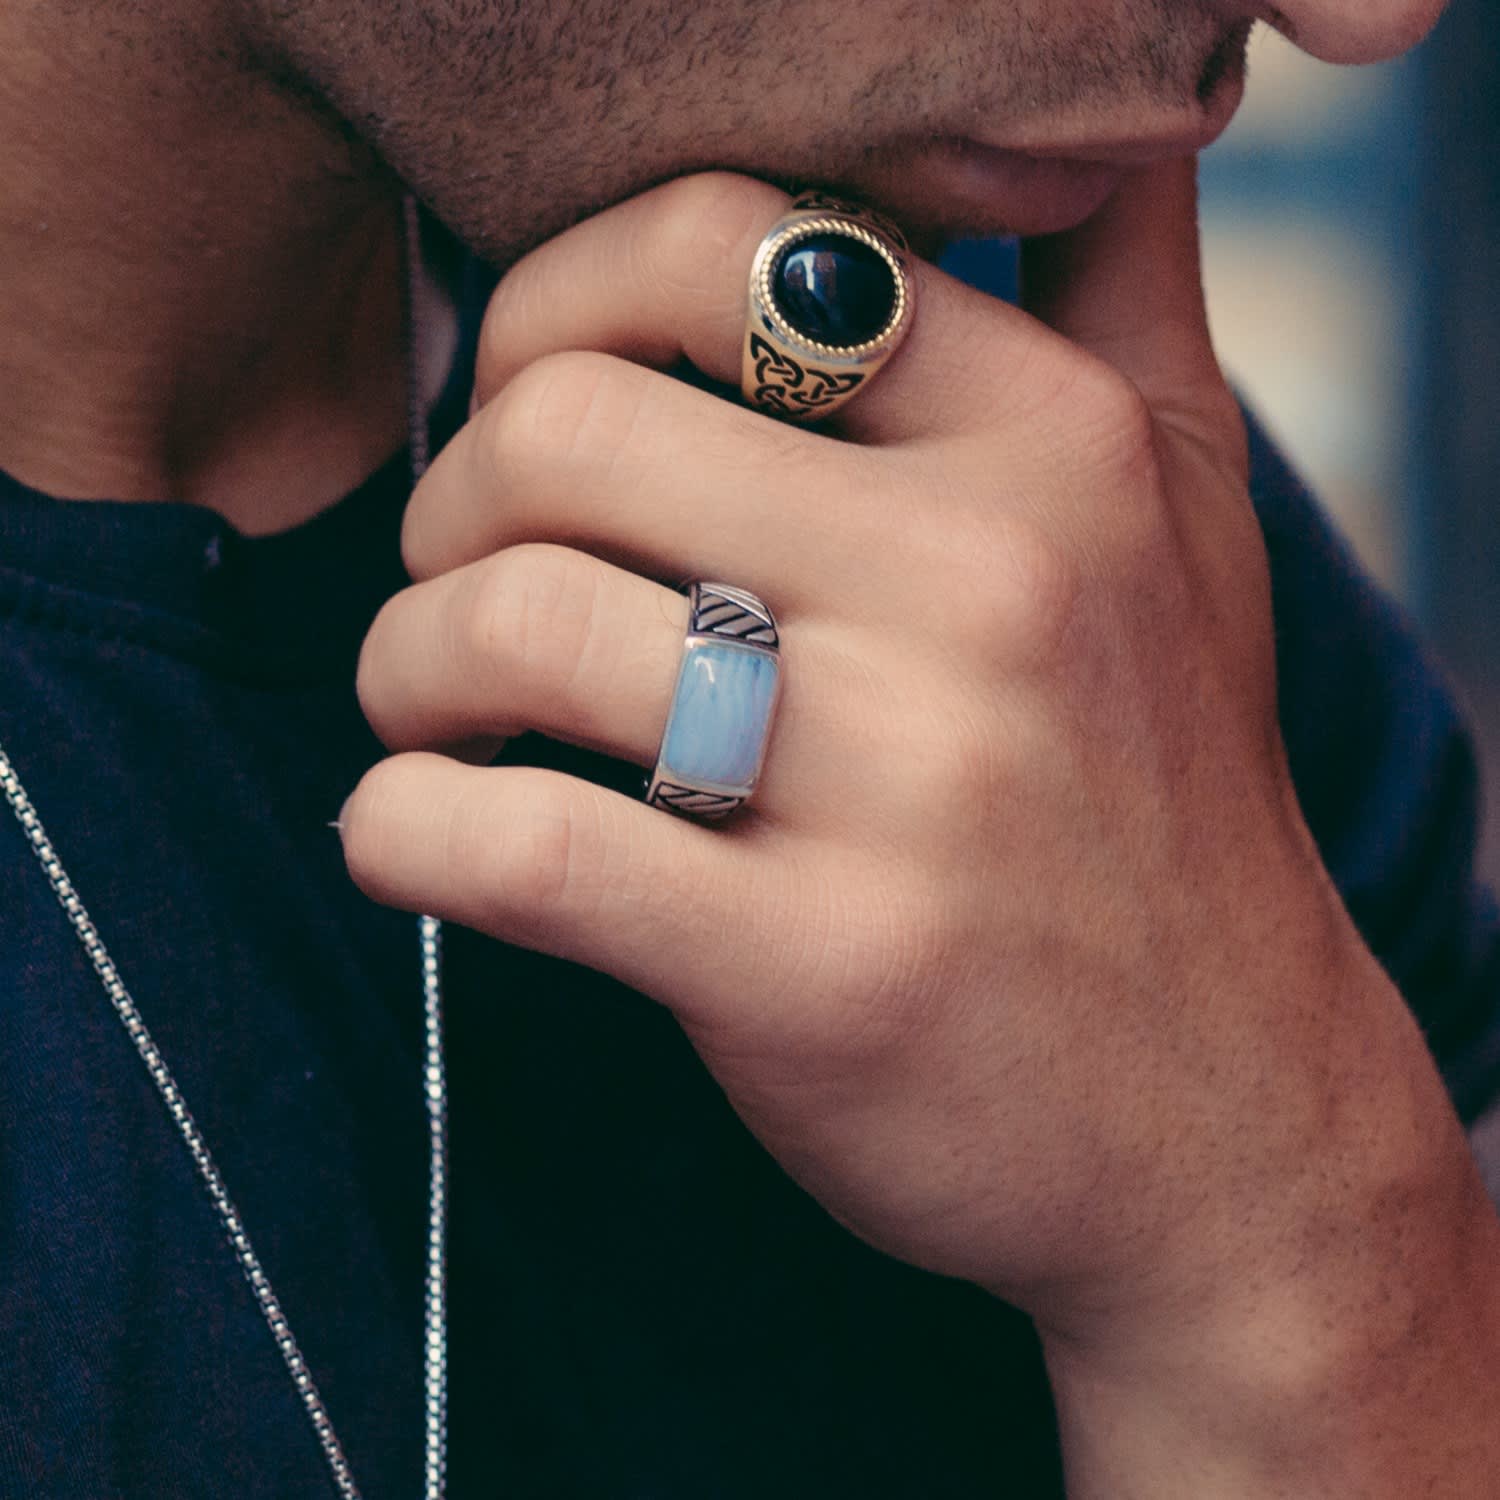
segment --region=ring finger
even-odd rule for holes
[[[448,749],[534,730],[648,768],[654,766],[677,683],[688,619],[685,596],[583,553],[550,544],[526,543],[407,589],[386,604],[367,635],[358,673],[359,700],[378,735],[392,750]],[[839,653],[824,642],[816,622],[802,617],[792,624],[794,665],[786,684],[787,709],[771,725],[764,777],[754,796],[759,812],[785,809],[791,787],[814,805],[833,790],[824,786],[829,756],[817,749],[837,742],[828,716],[846,695],[833,690],[841,671]]]

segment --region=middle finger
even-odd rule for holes
[[[660,580],[717,577],[757,591],[774,590],[785,606],[871,581],[871,541],[890,538],[890,457],[787,427],[623,359],[587,351],[549,354],[521,371],[443,450],[411,497],[403,529],[403,553],[412,577],[426,579],[522,541],[547,540],[574,546]],[[817,568],[809,559],[809,539],[817,536]]]

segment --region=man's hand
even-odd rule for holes
[[[1495,1400],[1497,1236],[1421,1037],[1332,891],[1297,806],[1278,732],[1266,559],[1246,488],[1244,431],[1207,339],[1190,169],[1144,173],[1084,230],[1032,250],[1029,313],[1007,308],[921,265],[916,328],[892,363],[825,433],[793,430],[668,377],[683,357],[716,381],[737,382],[749,260],[787,200],[767,185],[722,175],[685,179],[613,208],[530,254],[501,283],[483,330],[475,417],[436,462],[409,507],[404,548],[416,585],[390,601],[367,640],[358,684],[367,715],[394,755],[366,777],[342,815],[350,870],[370,894],[607,971],[670,1007],[751,1130],[839,1220],[892,1255],[981,1284],[1032,1312],[1044,1332],[1077,1494],[1490,1494],[1476,1392]],[[732,825],[705,829],[554,772],[469,766],[455,753],[530,728],[651,766],[677,675],[687,601],[661,580],[713,578],[756,591],[779,615],[786,686],[759,793]]]

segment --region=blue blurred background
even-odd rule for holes
[[[1233,128],[1204,159],[1205,268],[1216,338],[1226,368],[1335,515],[1368,565],[1408,604],[1460,689],[1480,737],[1491,795],[1484,865],[1492,881],[1500,876],[1500,524],[1500,16],[1495,0],[1458,0],[1425,47],[1397,63],[1374,69],[1338,69],[1312,62],[1268,32],[1254,44],[1248,99]]]

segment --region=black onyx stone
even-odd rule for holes
[[[887,326],[897,305],[898,289],[893,269],[878,251],[851,236],[835,232],[821,232],[796,241],[780,254],[769,281],[778,312],[795,331],[813,342],[840,348],[860,345],[877,337]]]

